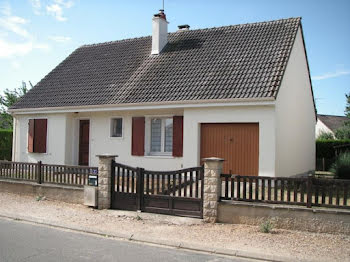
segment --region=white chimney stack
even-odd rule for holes
[[[168,41],[168,23],[166,19],[166,15],[164,14],[164,10],[160,10],[159,14],[155,14],[152,20],[152,55],[156,55],[160,54],[160,53],[167,43]]]

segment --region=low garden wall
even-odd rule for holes
[[[51,200],[55,200],[70,203],[79,204],[83,204],[84,196],[84,191],[82,187],[77,187],[60,185],[48,184],[38,184],[34,182],[22,181],[17,181],[0,179],[0,192],[12,193],[26,195],[35,197],[40,196],[44,196]]]
[[[273,205],[269,204],[243,202],[235,201],[223,201],[218,203],[218,214],[217,221],[223,223],[258,225],[258,226],[269,220],[275,228],[314,232],[350,234],[350,211],[346,210],[317,208],[310,208],[294,206]]]

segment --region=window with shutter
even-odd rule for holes
[[[47,149],[47,119],[30,119],[28,125],[28,152],[33,153],[46,153]]]
[[[152,155],[171,155],[173,150],[173,119],[171,118],[167,118],[164,117],[160,118],[150,118],[150,145],[149,154]]]

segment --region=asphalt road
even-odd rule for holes
[[[100,262],[109,261],[136,261],[140,262],[155,261],[210,261],[221,262],[228,261],[245,262],[253,260],[223,257],[209,254],[185,251],[180,249],[168,248],[152,245],[136,243],[77,232],[63,230],[51,227],[0,218],[0,262],[6,262],[33,261],[37,262],[64,261],[96,261]]]

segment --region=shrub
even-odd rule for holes
[[[332,172],[335,174],[335,178],[340,179],[350,179],[350,152],[346,152],[339,155],[339,156],[333,164],[330,170]]]
[[[1,130],[0,128],[0,160],[11,160],[12,154],[12,130]]]
[[[269,220],[264,222],[260,225],[260,231],[263,233],[271,233],[271,232],[273,228],[273,225],[272,224]]]

